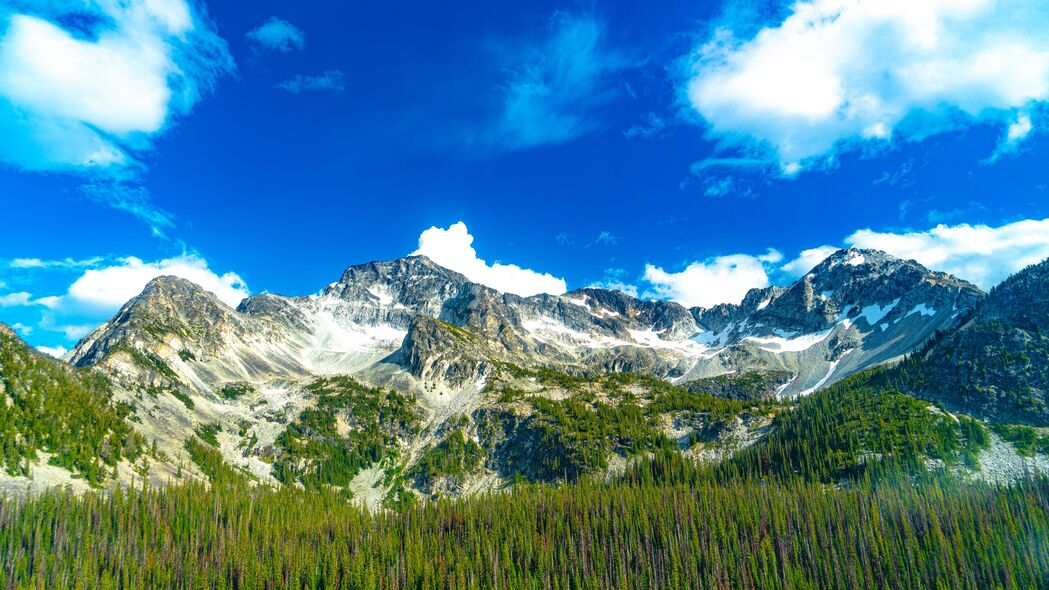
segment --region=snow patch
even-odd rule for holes
[[[559,299],[575,305],[584,307],[588,307],[587,300],[588,302],[588,298],[585,294],[579,298],[574,298],[563,296]]]
[[[860,317],[865,318],[868,324],[872,328],[888,315],[899,303],[901,299],[897,298],[890,303],[883,307],[877,304],[864,307],[861,312]]]
[[[866,259],[864,255],[857,253],[852,253],[849,258],[844,261],[844,265],[845,264],[852,266],[859,266],[865,263]]]
[[[790,338],[779,336],[760,337],[756,336],[748,336],[743,340],[753,342],[760,348],[767,351],[776,353],[793,352],[801,352],[821,342],[829,336],[832,329],[821,332],[808,334]]]
[[[934,309],[929,307],[924,303],[920,303],[907,313],[905,317],[918,313],[921,316],[933,316],[938,312]]]
[[[706,352],[709,347],[698,344],[695,340],[686,340],[680,341],[660,339],[660,334],[665,334],[666,330],[658,332],[654,330],[651,329],[647,330],[627,330],[633,340],[642,345],[652,348],[675,350],[687,354],[702,354]]]

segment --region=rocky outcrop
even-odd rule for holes
[[[956,410],[985,418],[1049,427],[1049,271],[1049,260],[1023,270],[996,287],[974,311],[965,316],[966,321],[956,329],[938,335],[931,344],[883,378],[911,394],[941,402]]]

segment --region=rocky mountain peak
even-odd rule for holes
[[[425,256],[418,255],[405,257],[389,261],[374,261],[366,264],[350,266],[343,273],[339,281],[330,285],[324,290],[324,294],[345,298],[356,295],[361,287],[376,286],[383,286],[395,291],[418,294],[427,291],[439,290],[444,286],[458,287],[469,282],[465,276],[437,264]]]
[[[262,330],[224,303],[216,296],[191,281],[173,276],[161,276],[151,280],[139,295],[128,301],[111,320],[102,325],[77,344],[70,356],[72,364],[80,366],[94,364],[101,361],[109,352],[118,349],[153,349],[174,344],[181,349],[202,351],[222,349],[229,333],[246,333]]]

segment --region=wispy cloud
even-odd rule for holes
[[[272,52],[287,53],[303,49],[306,41],[305,33],[299,28],[287,21],[274,16],[258,27],[248,32],[245,36],[253,50],[258,53]]]
[[[72,269],[94,266],[105,260],[100,257],[94,257],[92,258],[79,260],[71,258],[48,260],[37,258],[18,258],[10,260],[6,265],[13,269],[51,269],[55,268]]]
[[[81,186],[81,191],[87,198],[96,204],[128,213],[139,219],[149,227],[155,237],[166,237],[165,230],[174,227],[174,219],[172,215],[154,205],[148,190],[140,186],[133,186],[122,183],[100,183]]]
[[[631,138],[652,139],[664,135],[671,126],[672,121],[666,116],[658,114],[654,112],[650,112],[642,116],[642,122],[629,127],[624,133],[624,137]]]
[[[613,246],[618,245],[619,241],[619,237],[608,231],[601,231],[588,246],[598,245]]]
[[[697,182],[707,197],[752,197],[757,186],[768,183],[769,174],[775,167],[766,160],[750,157],[711,157],[693,163],[690,167],[691,177],[681,184],[683,189]]]
[[[344,72],[337,70],[330,70],[316,76],[298,75],[278,84],[279,88],[296,95],[311,92],[326,92],[341,93],[346,89]]]
[[[604,25],[594,16],[557,12],[551,19],[546,38],[540,42],[512,48],[502,53],[507,77],[500,90],[501,96],[500,113],[490,128],[480,134],[481,141],[489,147],[511,150],[528,149],[543,145],[564,143],[604,128],[606,124],[598,111],[621,92],[614,80],[615,74],[631,66],[630,61],[609,46]]]
[[[688,104],[707,122],[711,135],[725,144],[757,146],[786,173],[821,165],[844,150],[918,140],[937,133],[982,122],[1007,126],[1003,145],[1024,140],[1037,123],[1028,114],[1029,105],[1049,100],[1049,41],[1043,31],[1049,16],[1049,6],[1039,0],[1019,0],[1003,3],[986,0],[915,2],[875,0],[800,0],[763,30],[753,31],[750,23],[728,23],[694,51],[686,81]]]

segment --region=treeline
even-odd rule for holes
[[[801,480],[717,482],[714,478],[686,474],[689,485],[653,479],[608,484],[590,479],[559,487],[522,485],[506,493],[418,504],[404,510],[369,514],[332,493],[196,484],[170,488],[77,497],[59,494],[0,502],[0,587],[89,588],[651,588],[1039,588],[1049,584],[1049,481],[1041,479],[1001,488],[936,479],[895,479],[891,485],[836,487]]]

